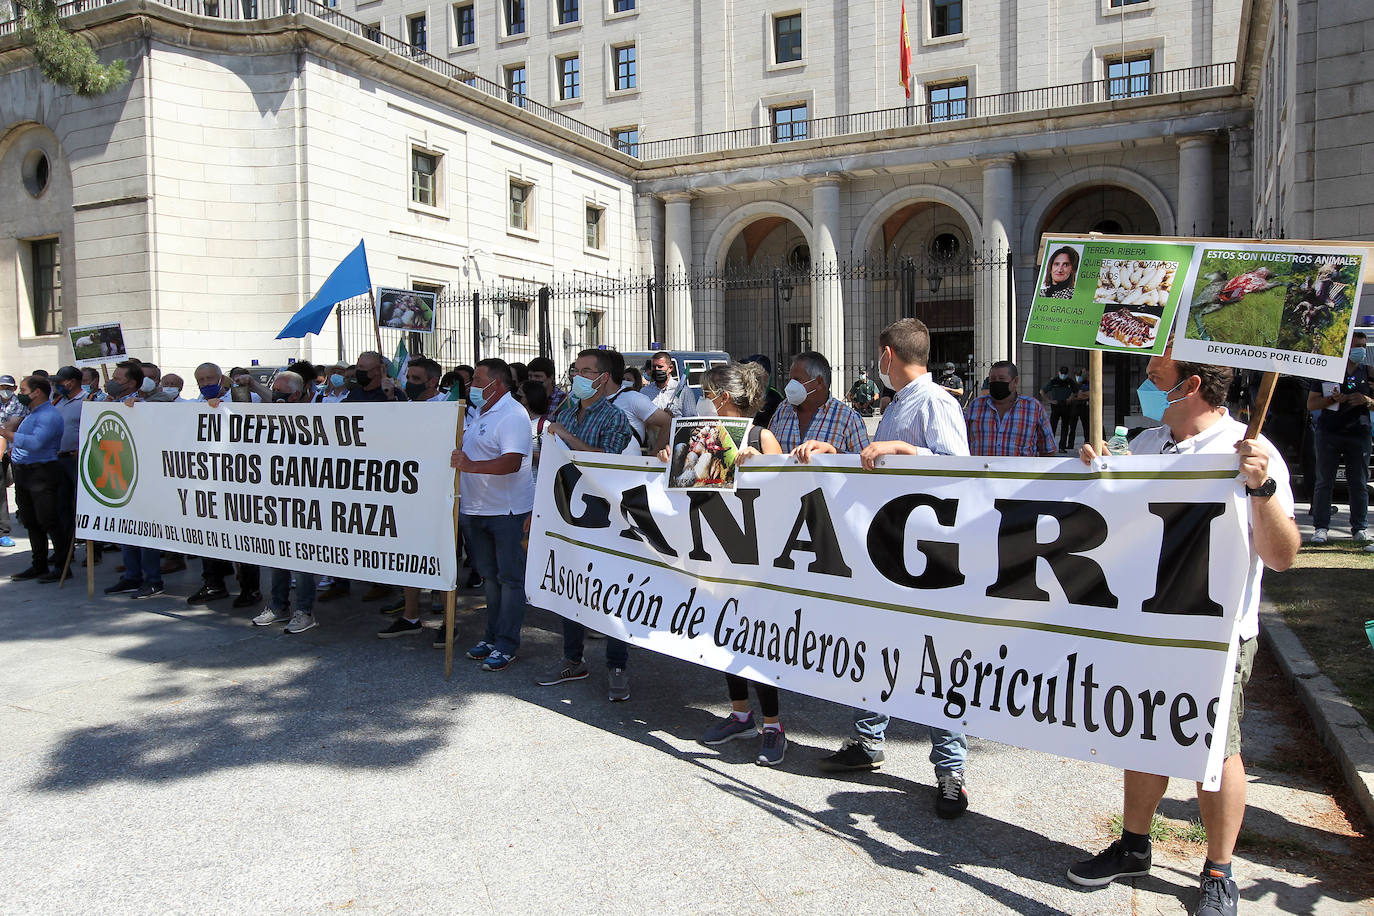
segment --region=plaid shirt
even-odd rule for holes
[[[803,433],[795,408],[785,400],[777,409],[768,428],[778,440],[784,452],[790,451],[806,440],[818,440],[830,443],[839,453],[857,454],[871,443],[865,425],[857,412],[833,396],[819,407],[807,429]]]
[[[17,393],[0,403],[0,425],[12,419],[22,420],[28,416],[31,409],[19,403]]]
[[[555,386],[549,400],[549,406],[548,411],[543,415],[547,419],[555,417],[563,404],[567,397],[567,392],[560,388]]]
[[[1038,401],[1028,396],[1018,396],[1007,414],[999,414],[989,395],[983,395],[970,402],[965,414],[967,426],[970,454],[985,456],[1032,457],[1057,453],[1057,443],[1046,412]]]
[[[577,408],[571,398],[566,400],[554,419],[570,433],[587,444],[611,454],[618,454],[624,451],[632,435],[632,429],[624,413],[602,397],[588,407],[583,418],[579,420]]]

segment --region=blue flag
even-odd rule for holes
[[[322,285],[314,297],[293,315],[276,339],[301,338],[311,333],[318,334],[337,303],[370,291],[371,285],[364,244],[361,239],[359,245],[339,263]]]

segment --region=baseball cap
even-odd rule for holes
[[[17,387],[15,379],[12,375],[0,375],[0,386]]]
[[[945,365],[945,371],[953,372],[956,368],[956,364],[952,362],[947,362]]]
[[[78,381],[82,380],[82,374],[80,370],[73,366],[64,366],[57,371],[54,377],[58,380],[65,381],[74,380]]]

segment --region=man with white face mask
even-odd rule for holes
[[[789,452],[801,462],[808,463],[812,454],[859,453],[870,444],[866,428],[857,412],[830,394],[831,368],[827,359],[820,353],[808,351],[798,355],[793,361],[789,380],[784,390],[785,402],[779,406],[769,426],[784,451]]]

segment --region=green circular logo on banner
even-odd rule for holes
[[[87,493],[103,505],[116,508],[124,506],[130,501],[137,482],[138,466],[136,450],[131,432],[125,420],[114,411],[105,411],[98,416],[88,435],[81,451],[80,474],[82,484]]]

